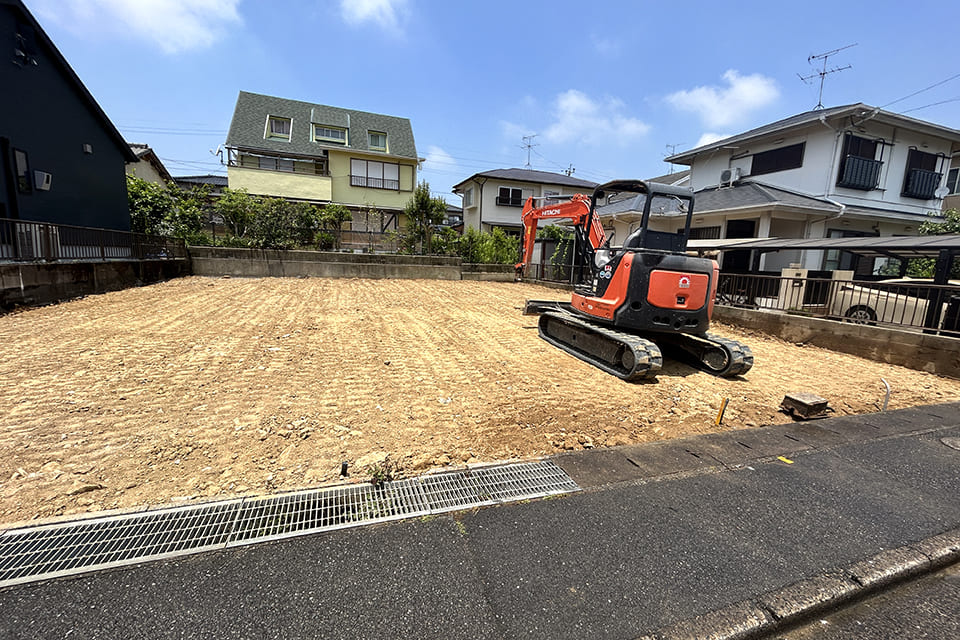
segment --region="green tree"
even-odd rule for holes
[[[352,214],[348,208],[340,204],[332,203],[324,206],[320,213],[319,219],[322,225],[324,230],[332,235],[333,244],[333,248],[340,249],[342,242],[342,228],[344,223],[352,219]],[[323,245],[326,238],[318,238],[318,244]]]
[[[296,243],[296,230],[298,219],[299,209],[295,204],[280,198],[264,198],[249,225],[249,235],[253,245],[260,248],[271,249],[291,249]]]
[[[493,229],[488,241],[485,245],[482,255],[484,262],[498,264],[515,264],[519,254],[520,237],[508,235],[499,227]]]
[[[205,201],[206,191],[202,189],[183,191],[173,184],[166,186],[149,182],[128,174],[127,179],[128,203],[131,217],[131,229],[136,232],[157,235],[180,237],[192,242],[201,240],[204,216],[203,209]]]
[[[458,252],[464,263],[482,263],[483,246],[486,241],[485,234],[472,227],[467,229],[461,237],[458,244]]]
[[[259,198],[249,195],[245,189],[233,190],[225,187],[221,196],[214,205],[214,211],[223,218],[225,224],[229,230],[230,234],[236,238],[242,238],[247,234],[248,228],[260,206]]]
[[[444,221],[446,214],[446,201],[442,198],[431,198],[429,184],[425,181],[421,181],[415,189],[412,197],[404,209],[407,221],[401,240],[403,246],[408,252],[413,253],[427,254],[431,253],[431,242],[435,227]]]
[[[175,204],[173,195],[164,186],[127,174],[127,184],[128,202],[131,219],[131,229],[135,232],[150,234],[160,234],[165,220],[173,211]]]

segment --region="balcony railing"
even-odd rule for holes
[[[932,171],[914,168],[908,170],[902,195],[908,197],[926,200],[933,199],[942,177],[941,173]]]
[[[843,170],[837,185],[843,187],[867,191],[877,188],[883,161],[849,155],[844,158]]]
[[[7,219],[0,219],[0,261],[28,262],[81,261],[185,259],[187,255],[185,244],[182,239],[113,230]]]
[[[357,175],[351,175],[351,186],[391,190],[399,190],[399,180],[375,178]]]
[[[523,198],[502,197],[498,196],[496,199],[496,204],[500,206],[523,207]]]

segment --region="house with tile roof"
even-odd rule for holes
[[[453,187],[453,192],[462,197],[463,218],[464,228],[472,228],[488,232],[498,227],[511,234],[520,234],[522,226],[521,217],[522,207],[529,197],[544,198],[543,202],[548,202],[551,197],[559,198],[577,193],[591,193],[597,183],[562,174],[528,169],[511,168],[486,171],[474,174]]]
[[[940,212],[944,196],[950,191],[947,182],[952,156],[960,151],[960,131],[859,103],[810,111],[668,157],[665,161],[690,167],[690,184],[697,196],[691,238],[810,238],[917,235],[919,224]],[[748,252],[727,251],[720,259],[726,271],[764,270],[773,272],[797,262],[812,270],[852,269],[864,275],[877,271],[883,259],[856,260],[854,255],[832,251],[782,252],[751,256]],[[676,222],[666,215],[651,223],[672,229]]]
[[[0,218],[122,230],[130,230],[124,163],[138,161],[131,149],[41,26],[21,0],[0,0],[0,41],[6,43],[6,55],[0,67],[0,84],[7,99],[0,100]]]
[[[240,91],[226,141],[229,189],[245,188],[249,193],[322,204],[335,203],[345,205],[357,214],[375,209],[384,214],[376,216],[376,231],[399,228],[403,224],[399,214],[410,199],[417,182],[417,170],[420,163],[409,119]],[[371,216],[354,215],[353,230],[367,230],[363,223]]]
[[[166,187],[173,179],[154,150],[146,144],[136,143],[130,143],[130,148],[137,158],[137,162],[128,162],[126,166],[126,173],[137,177],[149,182]]]

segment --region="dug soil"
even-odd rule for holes
[[[960,381],[783,341],[730,326],[714,325],[715,332],[750,345],[757,365],[743,379],[720,379],[668,360],[655,383],[625,383],[554,348],[537,337],[536,318],[520,315],[525,298],[567,298],[566,292],[527,284],[456,281],[329,279],[209,279],[193,277],[0,316],[0,337],[7,353],[0,366],[0,524],[66,514],[303,488],[338,482],[342,462],[347,462],[354,481],[369,479],[372,468],[390,468],[409,475],[446,466],[548,455],[564,450],[620,445],[790,421],[777,409],[785,393],[805,390],[827,398],[838,415],[878,411],[885,392],[881,377],[892,385],[891,408],[960,400]],[[721,428],[714,425],[722,399],[730,398]]]

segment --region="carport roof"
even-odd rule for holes
[[[799,239],[783,238],[745,239],[688,240],[688,249],[699,251],[733,249],[756,250],[762,252],[770,252],[784,250],[842,250],[866,257],[889,257],[900,258],[937,257],[941,251],[950,251],[960,255],[960,235],[941,235],[937,236],[902,236]]]

